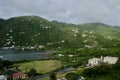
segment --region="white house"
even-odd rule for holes
[[[76,80],[85,80],[85,78],[81,76],[81,77]]]
[[[7,80],[7,79],[4,75],[0,75],[0,80]]]
[[[68,57],[73,57],[75,55],[68,55]]]
[[[58,54],[59,57],[64,57],[64,55],[62,54]]]
[[[115,64],[117,63],[118,59],[118,57],[113,57],[109,56],[103,57],[101,55],[101,58],[92,58],[88,60],[88,62],[87,66],[97,66],[101,64],[102,63]]]
[[[100,64],[101,60],[100,58],[93,58],[88,60],[88,64],[86,65],[91,66],[96,66]]]
[[[118,57],[116,57],[106,56],[105,58],[104,56],[103,62],[105,63],[112,64],[116,64],[117,60],[118,62]]]

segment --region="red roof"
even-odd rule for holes
[[[14,77],[25,75],[24,73],[20,72],[16,73],[14,73],[13,76]]]

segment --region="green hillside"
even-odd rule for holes
[[[43,49],[63,49],[67,48],[65,49],[73,48],[71,49],[78,48],[92,48],[97,47],[114,46],[119,46],[120,42],[120,35],[119,37],[120,32],[120,28],[116,27],[113,27],[105,24],[99,23],[92,23],[82,24],[78,25],[65,23],[56,21],[49,21],[40,17],[36,16],[22,16],[20,17],[14,17],[7,20],[0,19],[0,47],[7,47],[17,49],[38,49],[36,50]]]
[[[0,30],[1,30],[5,27],[3,27],[5,20],[0,18]]]
[[[120,28],[119,28],[112,26],[100,23],[86,23],[88,24],[78,25],[84,30],[97,32],[95,33],[99,34],[105,38],[112,39],[120,39],[120,35],[119,37],[120,33]]]
[[[48,21],[42,18],[34,16],[25,16],[23,17],[17,17],[9,19],[6,21],[4,27],[5,27],[1,32],[1,36],[0,36],[2,40],[1,41],[0,45],[3,46],[13,46],[11,45],[20,46],[36,46],[45,45],[47,43],[58,41],[62,39],[62,37],[65,37],[63,36],[59,36],[63,34],[61,30],[61,29]],[[8,42],[7,44],[5,43]]]

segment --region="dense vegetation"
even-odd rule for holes
[[[78,80],[79,76],[78,74],[74,73],[70,73],[66,74],[65,78],[68,80]]]
[[[7,60],[1,60],[0,58],[0,74],[4,73],[5,70],[10,68],[13,67],[13,62],[11,62]]]
[[[58,50],[73,49],[85,48],[104,47],[120,47],[120,35],[119,37],[120,32],[120,28],[116,27],[112,27],[112,26],[100,23],[90,23],[78,25],[73,24],[69,24],[61,22],[53,21],[49,21],[40,17],[34,16],[23,16],[19,17],[14,17],[7,20],[0,19],[0,47],[7,47],[15,49],[29,49],[44,50],[53,49]]]
[[[120,68],[119,70],[120,66],[120,62],[116,63],[118,64],[112,65],[104,65],[97,67],[85,69],[83,72],[83,75],[89,79],[87,80],[120,80]]]
[[[76,49],[73,50],[61,51],[60,52],[55,54],[56,55],[50,55],[56,59],[61,60],[63,62],[64,66],[64,67],[69,66],[77,67],[80,66],[86,66],[87,62],[88,64],[88,59],[96,57],[100,58],[102,56],[112,56],[119,57],[120,59],[120,55],[119,51],[120,53],[120,48],[110,47],[112,48],[94,48],[90,49],[86,48],[82,49],[84,48],[80,48],[78,51],[78,49],[74,50]],[[62,56],[58,56],[59,54],[64,55]],[[72,57],[69,57],[69,55],[72,55]]]

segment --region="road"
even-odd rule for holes
[[[49,77],[50,73],[48,73],[38,76],[36,76],[28,80],[40,80],[40,79]],[[69,68],[66,68],[62,70],[57,71],[56,74],[60,74],[64,73],[75,70],[75,68],[71,67],[67,67]]]

